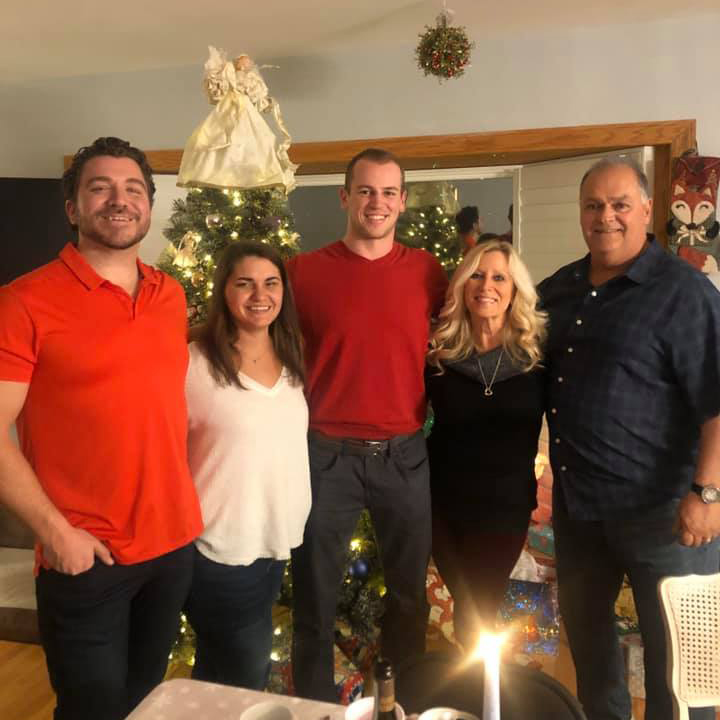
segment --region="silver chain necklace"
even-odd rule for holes
[[[485,375],[480,357],[478,355],[477,362],[484,385],[484,395],[488,397],[493,395],[492,387],[495,381],[501,362],[503,356],[504,350],[501,350],[500,354],[499,354],[496,366],[489,384]]]

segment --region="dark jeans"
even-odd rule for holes
[[[73,576],[42,568],[36,580],[39,625],[51,683],[57,696],[54,720],[121,720],[162,680],[167,667],[169,653],[178,631],[179,615],[190,585],[192,569],[192,546],[188,545],[158,558],[137,564],[108,566],[98,560],[89,571]]]
[[[619,512],[603,521],[582,521],[569,517],[560,492],[555,491],[553,514],[559,590],[559,603],[577,673],[578,696],[589,720],[627,720],[631,715],[631,702],[624,678],[624,665],[614,620],[614,604],[626,573],[633,591],[644,648],[646,704],[645,717],[649,720],[673,720],[673,702],[666,675],[667,649],[657,589],[658,581],[663,577],[715,573],[718,566],[718,541],[695,549],[684,547],[677,542],[672,530],[677,510],[677,502],[668,503],[642,512]],[[689,710],[692,720],[714,720],[714,709]]]
[[[380,453],[363,455],[337,451],[310,435],[310,456],[312,491],[312,508],[305,530],[303,545],[292,552],[294,623],[292,662],[294,684],[298,695],[333,702],[338,700],[333,681],[333,642],[338,590],[344,574],[344,558],[362,508],[369,509],[378,542],[387,591],[382,626],[382,652],[394,665],[407,657],[424,652],[428,607],[424,590],[431,543],[431,529],[428,463],[424,436],[419,432],[396,443]]]
[[[228,565],[215,562],[195,549],[195,568],[191,590],[186,605],[187,617],[196,634],[196,659],[192,674],[193,679],[238,686],[258,690],[264,689],[269,675],[272,637],[272,607],[279,593],[286,561],[261,558],[248,565]]]

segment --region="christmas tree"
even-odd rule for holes
[[[406,211],[399,218],[396,231],[396,240],[412,247],[424,249],[436,256],[445,270],[450,274],[462,260],[463,255],[457,234],[454,217],[459,208],[457,187],[447,181],[417,182],[408,185],[407,204]]]

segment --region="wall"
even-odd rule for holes
[[[417,28],[408,28],[408,46],[397,45],[385,51],[335,53],[330,57],[264,58],[282,68],[265,72],[269,86],[281,103],[288,127],[297,141],[433,134],[634,121],[697,118],[701,153],[720,155],[720,102],[715,80],[720,63],[720,45],[717,41],[719,12],[670,20],[550,31],[546,30],[483,35],[482,30],[472,30],[476,43],[472,66],[465,77],[442,84],[423,76],[415,65],[412,49]],[[203,57],[196,66],[169,70],[73,78],[0,87],[0,176],[56,177],[61,170],[61,157],[101,134],[119,134],[146,148],[178,148],[209,110],[199,87]]]

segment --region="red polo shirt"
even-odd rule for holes
[[[107,544],[117,562],[129,565],[156,557],[189,543],[203,529],[199,505],[187,465],[186,448],[187,423],[184,390],[187,361],[185,301],[180,285],[164,273],[138,262],[141,281],[136,300],[95,272],[73,245],[68,244],[54,261],[0,288],[0,380],[30,383],[26,402],[17,423],[21,446],[48,496],[73,526],[84,529]]]

